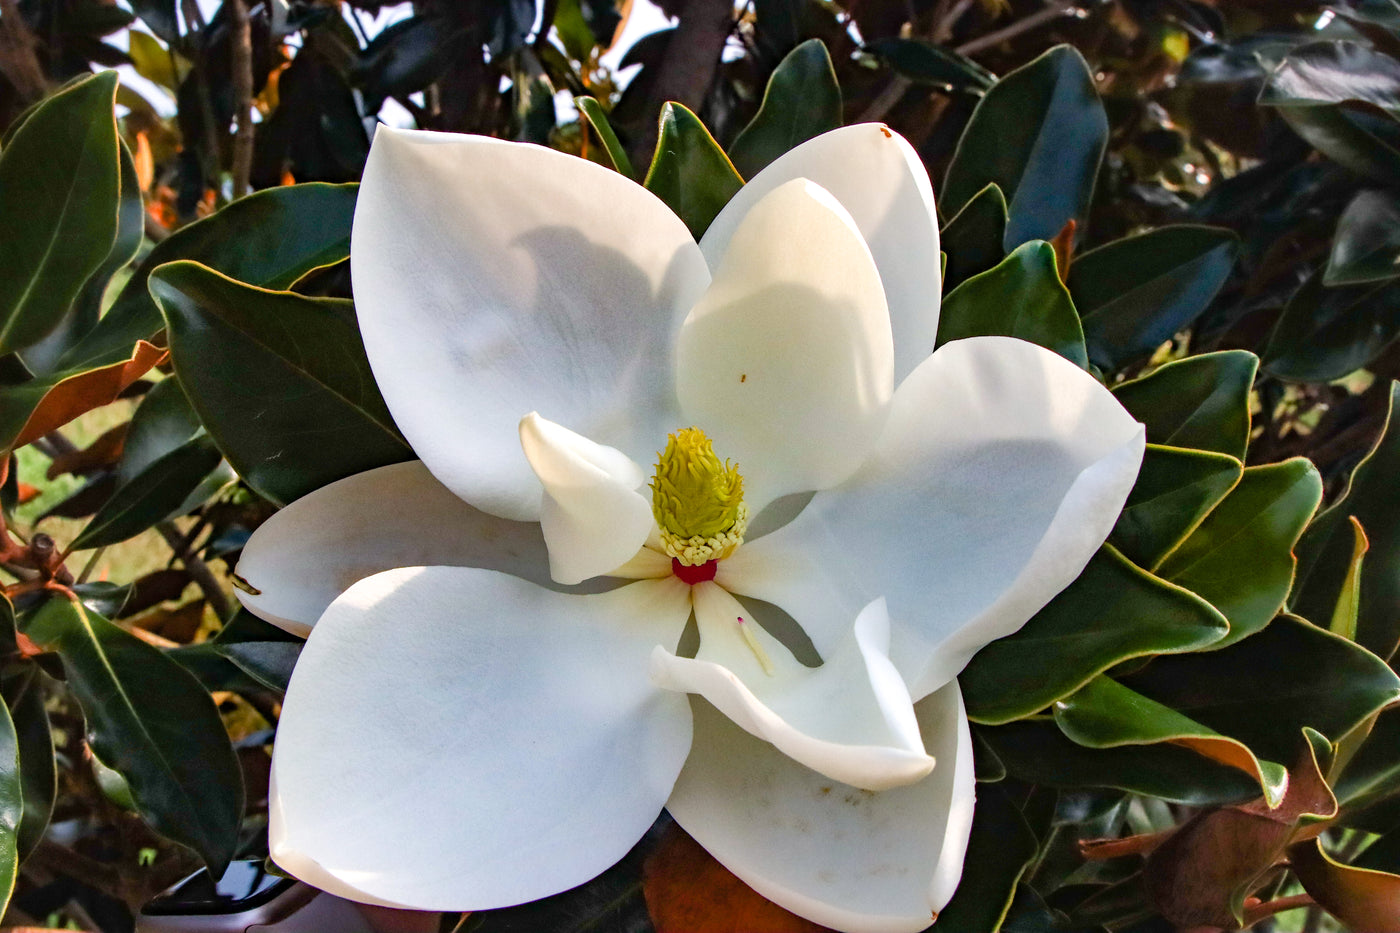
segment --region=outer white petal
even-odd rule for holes
[[[712,436],[718,455],[735,460],[745,480],[746,499],[755,514],[769,500],[788,493],[827,488],[845,479],[859,466],[879,434],[893,389],[892,343],[882,287],[870,254],[847,212],[822,187],[798,179],[773,190],[745,215],[715,273],[714,283],[685,320],[677,349],[677,384],[684,415]]]
[[[896,381],[900,381],[932,352],[936,336],[941,289],[938,223],[929,177],[916,152],[902,137],[880,124],[858,124],[829,132],[804,143],[774,161],[748,182],[715,218],[700,242],[711,269],[716,269],[743,217],[770,191],[795,178],[808,178],[832,193],[848,211],[868,244],[883,281],[893,327]]]
[[[313,492],[277,512],[256,530],[244,547],[236,570],[259,594],[237,591],[238,598],[252,613],[304,637],[331,602],[353,583],[372,574],[402,566],[437,565],[469,566],[501,571],[541,584],[550,583],[547,551],[538,524],[505,520],[472,508],[439,483],[419,461],[387,466],[345,478]]]
[[[850,933],[911,933],[925,929],[950,899],[960,879],[975,799],[971,738],[956,681],[915,705],[927,750],[939,763],[929,776],[916,784],[875,793],[838,784],[780,754],[768,744],[749,735],[703,702],[695,702],[695,744],[667,807],[680,825],[732,872],[770,900],[818,923]]]
[[[983,644],[1013,632],[1076,577],[1113,526],[1138,472],[1144,445],[1143,429],[1092,376],[1050,351],[1013,338],[985,337],[951,342],[920,366],[898,390],[884,435],[872,460],[845,486],[817,496],[793,522],[744,546],[720,566],[717,582],[733,591],[774,602],[794,616],[824,657],[833,647],[850,615],[875,596],[886,595],[894,626],[891,654],[916,700],[950,680]]]
[[[643,581],[597,596],[561,595],[505,575],[473,569],[431,567],[398,569],[360,581],[332,604],[308,640],[288,691],[274,751],[270,838],[274,860],[320,884],[334,878],[339,892],[363,900],[428,910],[488,909],[536,899],[584,883],[620,858],[646,831],[664,804],[690,744],[690,714],[684,698],[658,690],[647,680],[647,656],[657,643],[674,644],[688,616],[688,593],[678,581]]]
[[[653,653],[653,680],[661,687],[700,694],[744,730],[772,743],[778,750],[830,778],[874,791],[911,783],[925,777],[936,763],[924,751],[908,691],[888,657],[889,621],[882,601],[873,602],[855,621],[854,627],[832,657],[819,668],[805,668],[775,639],[762,630],[733,597],[711,582],[693,587],[693,603],[701,644],[695,659],[680,658],[659,647]],[[743,633],[743,625],[761,646],[772,669],[765,670]]]
[[[538,147],[462,135],[379,128],[367,163],[353,229],[352,268],[360,327],[375,377],[400,429],[435,475],[462,498],[487,511],[514,519],[538,518],[539,490],[515,438],[520,416],[537,409],[600,443],[633,453],[651,450],[676,424],[670,355],[679,321],[708,283],[706,264],[684,225],[664,204],[640,186],[591,162]]]
[[[521,446],[543,489],[541,527],[548,547],[551,577],[561,584],[576,584],[619,567],[631,560],[646,541],[655,524],[649,499],[636,490],[645,482],[645,474],[637,464],[617,450],[599,445],[532,412],[521,420],[519,428]]]

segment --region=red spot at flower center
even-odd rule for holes
[[[711,581],[716,576],[718,561],[714,559],[703,564],[694,566],[682,564],[678,558],[672,558],[672,569],[675,576],[685,583],[692,586],[703,582]]]

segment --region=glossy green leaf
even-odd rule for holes
[[[169,263],[151,277],[151,289],[167,318],[172,358],[178,378],[206,428],[239,474],[272,502],[285,503],[344,476],[412,457],[377,389],[348,302],[259,289],[237,282],[195,262]]]
[[[1323,281],[1329,287],[1385,281],[1400,276],[1400,198],[1388,191],[1366,190],[1357,194],[1343,213],[1338,223]]]
[[[151,337],[165,325],[148,291],[148,276],[162,263],[185,259],[197,261],[242,282],[270,289],[287,289],[309,272],[343,261],[349,254],[350,230],[358,186],[311,183],[267,189],[237,200],[211,216],[185,227],[161,242],[144,259],[95,329],[60,360],[62,366],[88,368],[128,357],[134,341]]]
[[[18,836],[24,808],[19,739],[9,710],[0,703],[0,911],[7,906],[17,880],[19,857]]]
[[[1222,805],[1242,802],[1259,797],[1259,783],[1240,770],[1207,760],[1187,748],[1164,744],[1093,749],[1072,742],[1048,717],[1015,722],[995,727],[975,727],[975,732],[996,754],[1012,777],[1052,787],[1078,788],[1095,787],[1116,789],[1192,806]]]
[[[180,37],[175,7],[175,0],[131,0],[131,8],[150,28],[158,36],[168,42],[176,42]]]
[[[1298,546],[1299,568],[1291,609],[1307,618],[1325,621],[1330,619],[1343,589],[1354,551],[1348,518],[1353,515],[1362,524],[1371,545],[1361,576],[1356,640],[1385,659],[1393,656],[1400,641],[1400,616],[1394,609],[1400,602],[1400,496],[1396,496],[1396,477],[1400,475],[1400,383],[1392,383],[1386,422],[1376,444],[1352,472],[1346,491],[1310,525]]]
[[[1331,289],[1323,285],[1323,272],[1317,272],[1292,297],[1279,317],[1263,354],[1262,366],[1271,374],[1290,381],[1325,382],[1338,379],[1369,363],[1400,335],[1400,297],[1389,285],[1354,286]]]
[[[184,513],[182,507],[188,498],[220,464],[223,455],[206,434],[196,438],[160,457],[127,482],[119,486],[72,543],[72,547],[79,550],[109,545],[124,541],[157,524]]]
[[[1346,40],[1314,42],[1295,47],[1270,75],[1260,95],[1259,104],[1266,105],[1313,106],[1339,103],[1345,101],[1361,101],[1400,115],[1400,62],[1363,44]]]
[[[1369,548],[1369,542],[1360,522],[1352,515],[1350,522],[1353,533],[1353,552],[1346,576],[1328,627],[1333,633],[1350,640],[1356,640],[1360,603],[1360,586],[1365,554]]]
[[[203,687],[180,666],[153,647],[69,599],[58,597],[48,600],[24,622],[24,632],[42,648],[57,652],[62,658],[69,686],[83,708],[93,752],[125,777],[141,814],[161,833],[196,850],[214,875],[220,875],[235,852],[244,799],[240,768],[215,705]]]
[[[117,77],[113,71],[71,84],[34,110],[0,154],[0,256],[4,256],[5,274],[0,276],[0,356],[38,341],[57,326],[90,277],[100,268],[113,248],[118,226],[120,171],[118,139],[113,108]]]
[[[810,39],[796,47],[780,62],[770,78],[759,110],[753,119],[738,135],[729,149],[729,157],[741,177],[751,178],[777,158],[808,139],[842,126],[842,95],[826,45],[819,39]]]
[[[1400,874],[1400,835],[1391,833],[1371,844],[1351,863],[1357,867],[1368,868]]]
[[[1039,848],[1037,839],[1021,812],[1003,790],[996,786],[982,786],[978,790],[971,833],[963,865],[963,875],[954,897],[937,916],[941,928],[962,931],[994,931],[1000,926],[1014,897],[1017,883],[1035,858]]]
[[[635,178],[634,170],[624,148],[612,128],[606,114],[596,99],[586,96],[578,96],[574,98],[575,106],[593,128],[616,170],[628,178]]]
[[[1087,64],[1077,50],[1062,44],[1002,78],[983,96],[962,136],[947,173],[941,196],[946,211],[958,211],[989,183],[996,183],[1009,199],[1009,218],[1003,246],[1009,251],[1030,239],[1052,240],[1072,218],[1083,224],[1092,196],[1098,169],[1108,138],[1108,121]]]
[[[1124,383],[1114,388],[1114,396],[1134,417],[1146,426],[1147,440],[1151,443],[1223,453],[1239,459],[1244,459],[1250,431],[1249,395],[1258,364],[1258,359],[1246,351],[1223,351],[1195,356],[1165,365],[1143,378]]]
[[[1074,691],[1115,664],[1137,657],[1201,649],[1223,638],[1229,628],[1224,618],[1204,600],[1133,565],[1111,546],[1104,545],[1079,576],[1016,633],[990,643],[977,654],[959,676],[969,717],[979,723],[1000,724],[1035,713]]]
[[[955,51],[920,39],[895,37],[886,37],[867,43],[863,50],[879,57],[899,75],[912,82],[981,94],[991,88],[996,82],[996,76],[978,63]]]
[[[1213,729],[1247,744],[1255,753],[1272,760],[1290,761],[1296,755],[1300,730],[1308,725],[1330,738],[1339,737],[1384,706],[1400,698],[1400,679],[1379,658],[1358,646],[1296,617],[1281,615],[1259,633],[1220,650],[1156,659],[1142,670],[1122,679],[1126,686]]]
[[[20,857],[24,858],[36,847],[45,835],[57,797],[57,771],[50,722],[45,706],[44,692],[37,667],[32,667],[6,680],[4,686],[5,701],[13,720],[18,745],[23,812],[17,829],[17,844]]]
[[[1154,570],[1167,555],[1189,535],[1234,486],[1243,472],[1243,465],[1232,457],[1211,452],[1148,444],[1136,483],[1108,540],[1139,566]]]
[[[658,141],[644,186],[670,207],[685,222],[697,242],[718,213],[743,184],[743,179],[703,123],[690,111],[678,103],[669,102],[662,108]]]
[[[285,693],[302,647],[301,643],[281,641],[236,642],[218,646],[218,650],[241,670],[268,689],[278,693]]]
[[[117,469],[119,481],[124,484],[130,482],[162,457],[194,439],[202,429],[198,416],[189,404],[177,378],[168,377],[156,383],[144,396],[133,414],[126,434],[121,458]]]
[[[950,291],[971,277],[992,269],[1005,258],[1006,253],[1002,245],[1007,221],[1007,206],[1000,188],[994,184],[989,184],[971,199],[943,228],[940,235],[940,244],[947,258],[943,281],[945,293]]]
[[[1053,350],[1080,366],[1087,365],[1082,333],[1075,307],[1057,272],[1054,250],[1047,242],[1032,242],[1019,247],[994,268],[966,280],[944,299],[940,313],[936,345],[967,337],[993,335],[1018,337]]]
[[[1081,316],[1089,358],[1106,373],[1147,355],[1178,332],[1190,326],[1207,307],[1228,278],[1238,253],[1239,239],[1232,231],[1210,227],[1175,225],[1115,241],[1076,257],[1070,269],[1067,285]]]
[[[1322,497],[1322,480],[1313,464],[1302,457],[1246,469],[1236,486],[1181,545],[1155,571],[1161,576],[1209,600],[1230,622],[1230,632],[1213,646],[1220,649],[1260,630],[1282,609],[1291,587],[1296,565],[1293,549]]]
[[[1260,101],[1266,105],[1272,105],[1294,131],[1317,150],[1341,165],[1363,176],[1391,184],[1400,183],[1400,123],[1385,109],[1363,100],[1352,99],[1337,103],[1315,100],[1288,99],[1281,96],[1274,100]]]
[[[1288,783],[1287,769],[1281,764],[1259,760],[1247,746],[1198,723],[1177,712],[1138,694],[1108,677],[1099,676],[1073,694],[1056,703],[1053,714],[1056,723],[1070,740],[1086,747],[1099,749],[1169,743],[1188,748],[1215,762],[1239,769],[1257,781],[1270,806],[1278,806]]]
[[[1383,802],[1400,799],[1400,708],[1393,708],[1381,712],[1367,737],[1333,782],[1337,799],[1345,811],[1365,810]]]
[[[138,74],[150,81],[168,90],[173,94],[177,92],[190,66],[181,56],[168,50],[149,34],[136,30],[129,32],[129,53]]]

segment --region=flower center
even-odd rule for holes
[[[673,557],[673,567],[695,568],[695,571],[675,571],[684,581],[697,582],[713,578],[713,571],[692,581],[686,574],[703,573],[706,565],[729,556],[742,542],[749,518],[743,499],[743,480],[735,465],[716,456],[710,439],[698,428],[690,427],[669,435],[665,450],[659,454],[652,483],[653,510],[666,553]]]

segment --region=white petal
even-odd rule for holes
[[[851,933],[911,933],[925,929],[952,896],[961,874],[975,799],[971,739],[958,688],[954,681],[915,706],[928,751],[939,763],[930,775],[916,784],[879,792],[863,791],[834,782],[778,753],[769,745],[749,735],[702,702],[695,702],[695,744],[667,807],[679,824],[733,873],[770,900],[817,923]]]
[[[730,590],[776,603],[798,620],[823,657],[833,648],[851,614],[877,596],[886,596],[894,626],[891,655],[917,700],[953,677],[983,644],[1015,631],[1078,574],[1110,531],[1135,480],[1144,445],[1143,429],[1093,377],[1052,352],[1013,338],[988,337],[949,342],[916,370],[897,391],[886,430],[871,461],[845,486],[817,496],[791,524],[746,544],[720,566],[716,581]]]
[[[702,695],[744,730],[773,744],[779,751],[837,781],[876,791],[915,782],[928,774],[935,762],[924,752],[908,691],[888,658],[889,621],[882,601],[873,602],[857,619],[846,640],[826,663],[814,669],[799,664],[782,644],[762,630],[733,597],[711,582],[693,587],[693,603],[701,644],[696,659],[680,658],[659,647],[653,654],[653,679],[660,687]],[[762,647],[763,660],[743,635],[745,630]]]
[[[636,490],[645,482],[645,474],[635,462],[614,448],[604,447],[532,412],[519,422],[520,445],[544,490],[540,525],[549,551],[551,577],[561,584],[575,584],[618,568],[633,558],[646,541],[655,524],[649,499]]]
[[[677,384],[684,415],[712,436],[718,456],[734,459],[744,477],[746,500],[755,515],[768,500],[788,493],[827,488],[854,473],[879,434],[893,389],[892,344],[882,288],[870,254],[848,214],[827,192],[811,182],[796,180],[774,190],[745,215],[715,273],[714,283],[684,322],[677,350]]]
[[[647,678],[647,655],[657,643],[674,644],[688,616],[687,592],[677,581],[644,581],[596,597],[557,594],[502,574],[470,569],[431,567],[399,569],[362,580],[333,603],[308,640],[288,691],[274,750],[275,795],[271,803],[272,857],[290,870],[312,865],[317,884],[329,877],[358,899],[428,910],[488,909],[536,899],[584,883],[621,858],[651,825],[666,799],[690,744],[690,715],[683,698],[655,689]]]
[[[353,229],[352,264],[358,319],[375,377],[400,429],[435,475],[462,498],[491,513],[515,519],[538,518],[539,491],[515,437],[520,416],[540,410],[596,441],[636,455],[652,450],[676,424],[670,355],[679,321],[708,283],[708,270],[685,226],[662,202],[633,182],[586,160],[538,147],[464,135],[392,130],[380,127],[365,170]]]
[[[809,178],[830,192],[849,212],[869,247],[883,282],[893,327],[895,379],[899,382],[932,352],[936,336],[941,289],[938,222],[929,177],[916,152],[902,137],[880,124],[859,124],[828,132],[804,143],[778,158],[749,181],[714,219],[700,243],[712,269],[717,268],[729,242],[748,211],[773,189],[796,178]]]
[[[286,506],[261,525],[245,545],[235,571],[259,593],[235,592],[252,613],[304,637],[331,602],[354,582],[372,574],[402,566],[439,565],[477,567],[506,572],[542,585],[550,582],[547,551],[538,524],[501,519],[469,506],[437,481],[419,461],[391,465],[357,474],[321,488]]]

